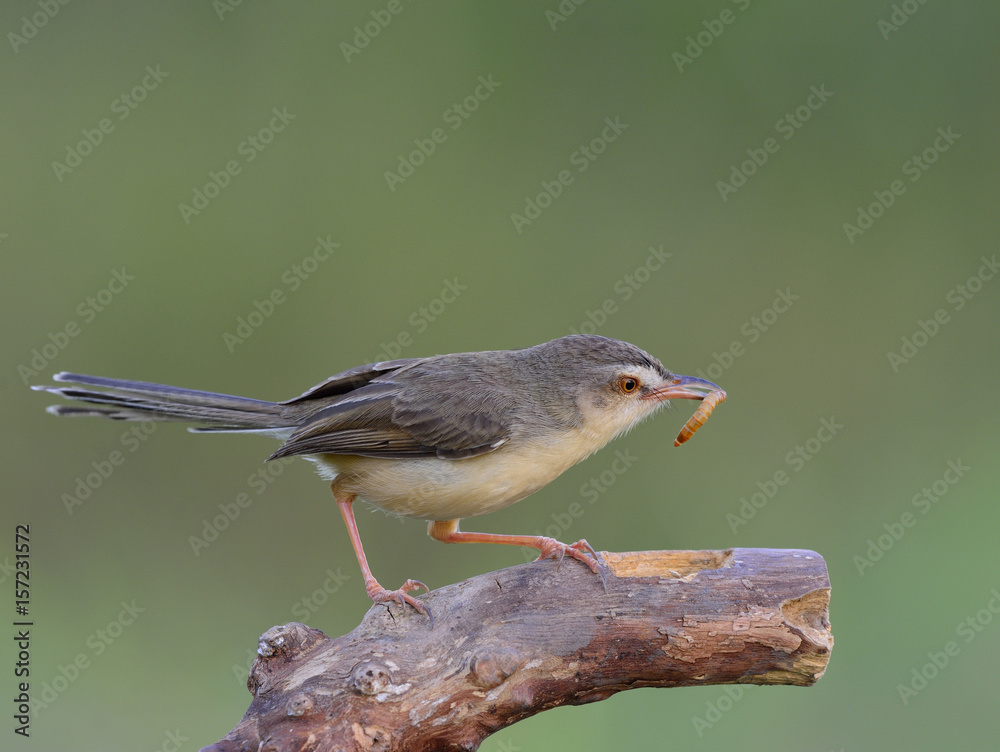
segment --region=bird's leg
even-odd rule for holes
[[[381,586],[373,576],[367,562],[359,534],[352,506],[355,499],[353,494],[345,495],[339,492],[335,481],[332,486],[336,502],[346,524],[351,541],[363,575],[366,591],[369,597],[377,604],[392,602],[397,602],[401,605],[408,604],[421,614],[429,615],[428,610],[420,600],[408,594],[408,591],[418,590],[422,588],[429,593],[429,589],[424,583],[414,580],[407,580],[399,590],[390,591]]]
[[[550,537],[525,535],[509,535],[471,532],[460,532],[458,519],[453,520],[433,521],[428,522],[428,533],[432,538],[447,543],[488,543],[514,545],[535,548],[540,551],[539,559],[552,558],[561,559],[567,555],[584,563],[593,571],[604,576],[604,572],[595,550],[586,540],[582,539],[572,544],[564,544]]]

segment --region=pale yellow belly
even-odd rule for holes
[[[515,450],[506,446],[487,454],[460,460],[445,460],[436,458],[388,459],[334,455],[318,455],[310,458],[317,462],[324,477],[337,480],[342,490],[393,514],[431,520],[459,519],[493,512],[519,501],[549,483],[571,466],[597,449],[595,437],[573,435],[553,446],[536,445]]]

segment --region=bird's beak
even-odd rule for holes
[[[694,377],[677,375],[668,383],[642,397],[644,399],[655,399],[660,401],[674,399],[686,399],[703,400],[710,392],[723,391],[715,384],[706,380]]]

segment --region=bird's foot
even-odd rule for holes
[[[551,538],[540,537],[538,547],[540,554],[537,560],[549,558],[554,558],[560,561],[567,555],[587,565],[593,572],[601,575],[603,580],[604,572],[596,552],[586,540],[582,539],[572,544],[565,544]]]
[[[409,578],[399,589],[391,591],[386,589],[373,580],[366,584],[366,592],[375,604],[384,604],[395,602],[403,606],[409,603],[419,614],[429,615],[429,611],[422,601],[408,594],[408,592],[423,589],[429,594],[429,588],[423,583]]]

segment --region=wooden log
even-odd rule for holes
[[[244,718],[225,738],[202,752],[287,750],[393,752],[424,750],[475,750],[487,735],[550,707],[599,701],[625,689],[732,683],[810,685],[823,676],[833,644],[828,615],[830,585],[824,560],[813,551],[735,548],[727,551],[664,551],[600,554],[607,567],[606,583],[576,561],[538,561],[479,576],[432,592],[423,599],[434,619],[394,605],[373,607],[354,631],[336,639],[296,622],[265,631],[247,684],[254,698]]]

